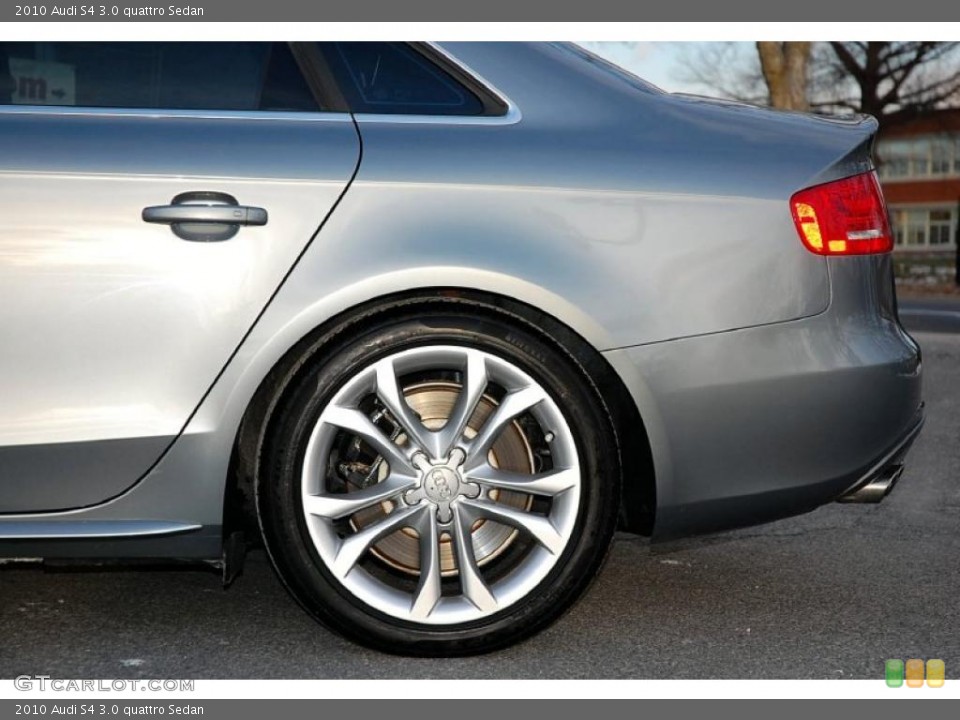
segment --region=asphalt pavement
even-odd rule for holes
[[[880,505],[829,505],[807,515],[756,528],[662,545],[628,535],[618,536],[605,569],[585,599],[549,630],[521,645],[487,656],[453,660],[424,660],[390,656],[360,648],[314,624],[284,592],[261,551],[251,554],[244,573],[230,590],[222,590],[217,574],[197,569],[59,570],[34,566],[6,566],[0,569],[0,677],[39,673],[57,677],[264,678],[882,678],[885,658],[942,658],[950,678],[960,674],[960,352],[960,303],[903,302],[904,319],[923,347],[928,423],[911,453],[903,479],[891,495]]]
[[[902,299],[898,302],[900,319],[913,331],[923,332],[960,333],[960,296],[953,298],[942,298]]]

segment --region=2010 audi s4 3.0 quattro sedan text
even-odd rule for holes
[[[281,580],[309,614],[355,640],[390,652],[452,656],[497,649],[541,630],[572,605],[596,575],[616,529],[664,539],[770,521],[835,501],[880,501],[893,485],[922,422],[919,349],[898,322],[891,266],[891,231],[870,155],[877,124],[872,118],[830,119],[663,92],[573,45],[507,43],[39,43],[0,45],[0,557],[85,559],[176,558],[215,563],[229,579],[239,571],[245,546],[262,542]]]

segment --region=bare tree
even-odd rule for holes
[[[747,43],[693,43],[680,58],[678,79],[700,86],[705,93],[749,102],[770,104],[779,107],[803,108],[803,102],[798,99],[799,77],[806,75],[806,98],[813,111],[833,113],[868,113],[881,118],[889,125],[935,108],[960,105],[960,42],[831,42],[803,43],[757,42],[751,53]],[[785,93],[780,82],[792,64],[794,69],[787,84],[793,93]],[[787,45],[807,45],[793,50],[801,58],[788,61]],[[805,54],[806,69],[802,67]]]
[[[737,42],[684,43],[678,55],[677,79],[707,95],[718,96],[756,104],[765,104],[769,102],[769,96],[753,43]]]
[[[756,44],[761,69],[769,94],[769,102],[772,107],[783,109],[806,111],[811,107],[808,98],[808,66],[811,55],[811,43],[802,41],[776,42],[759,40]]]
[[[829,111],[861,112],[884,118],[888,125],[930,110],[956,103],[960,89],[960,42],[831,42],[824,44],[830,51],[817,53],[811,91],[814,97],[813,108]]]

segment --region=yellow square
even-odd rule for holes
[[[927,661],[926,668],[926,675],[927,685],[932,688],[938,688],[943,686],[945,681],[945,664],[943,660],[937,659],[932,659]]]
[[[906,663],[906,683],[908,687],[917,688],[922,687],[924,682],[924,663],[922,659],[909,659]]]

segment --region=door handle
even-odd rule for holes
[[[166,206],[153,206],[144,208],[142,215],[144,221],[152,223],[168,224],[181,223],[206,223],[260,226],[265,225],[267,221],[267,212],[262,208],[242,206],[229,206],[170,205]]]
[[[264,226],[268,220],[268,215],[265,209],[257,207],[241,206],[233,196],[225,193],[201,191],[177,194],[167,206],[152,206],[142,209],[142,219],[149,223],[168,224],[176,235],[185,240],[206,242],[227,240],[236,235],[241,226]]]

